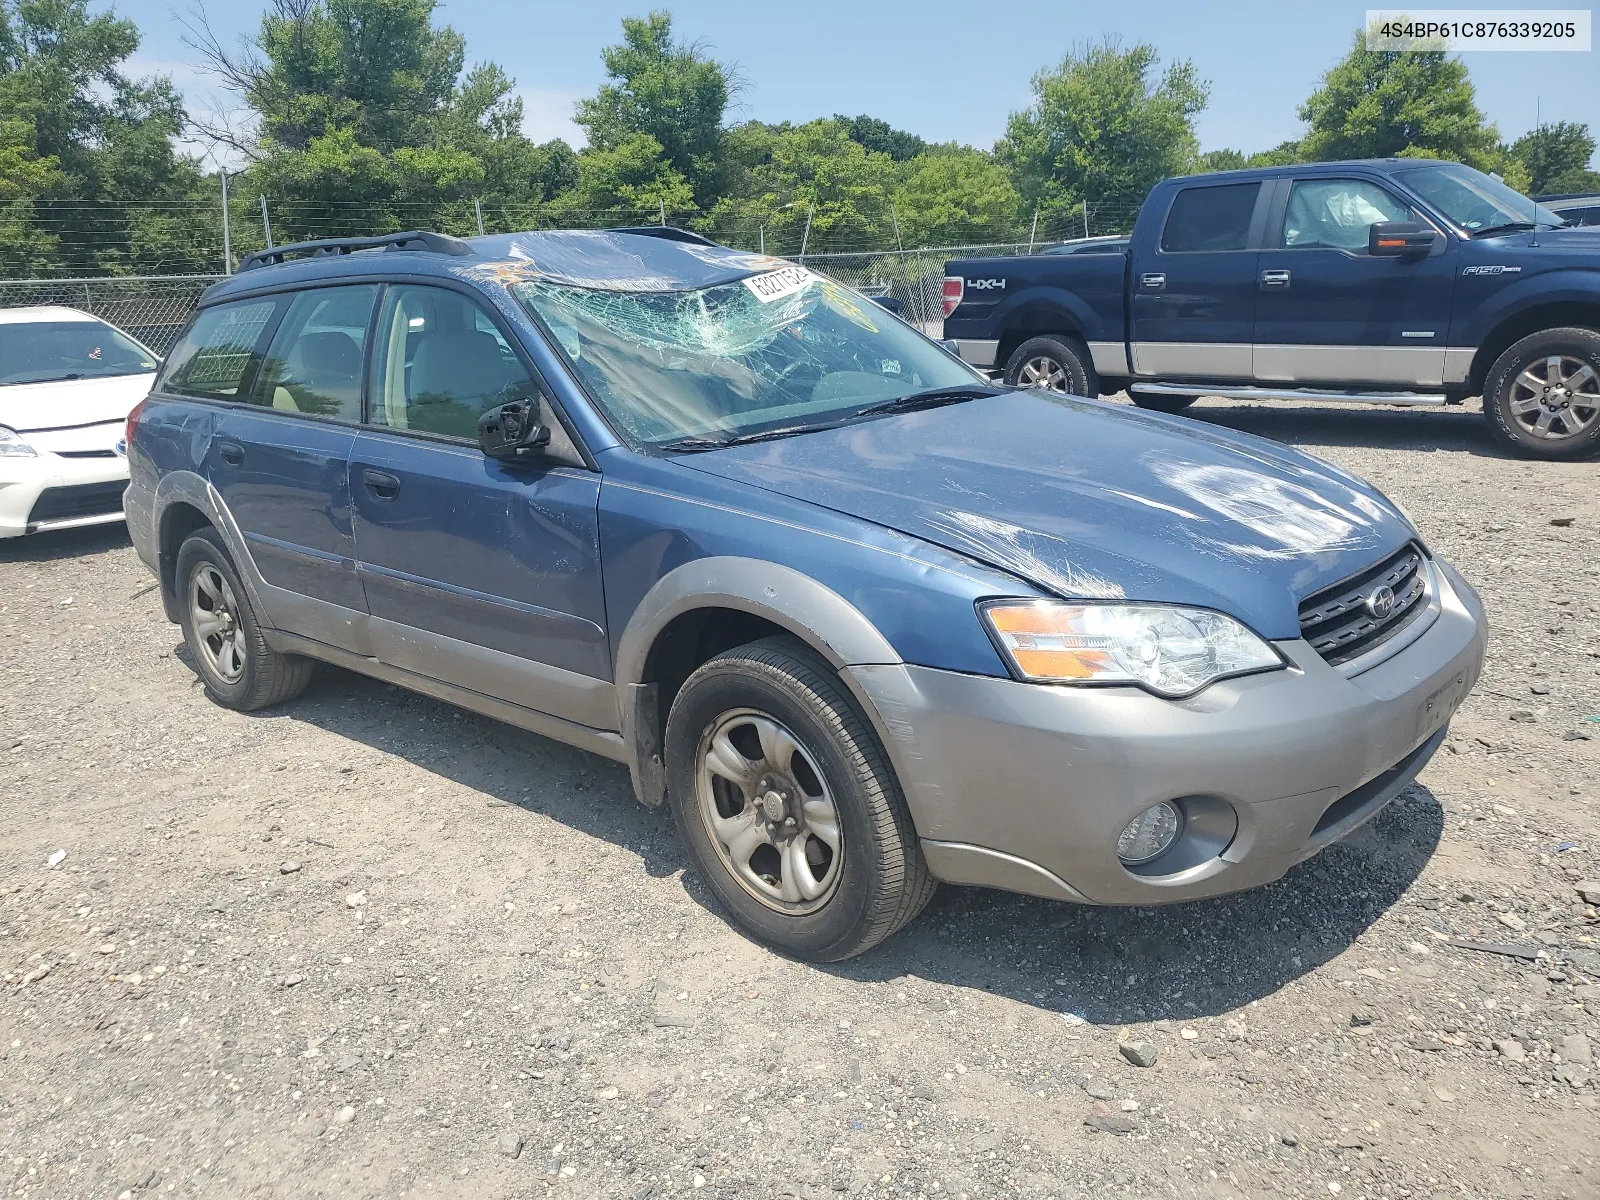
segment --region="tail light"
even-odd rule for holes
[[[959,276],[947,276],[943,279],[942,302],[944,316],[949,317],[962,301],[964,290],[964,279]]]
[[[135,405],[126,418],[122,450],[125,456],[131,452],[135,433],[138,423],[150,397],[146,396]]]

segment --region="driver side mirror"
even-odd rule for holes
[[[1398,221],[1394,222],[1376,222],[1369,226],[1368,254],[1375,257],[1423,257],[1433,250],[1440,235],[1430,227],[1416,222]]]
[[[478,439],[481,450],[488,457],[501,461],[523,461],[535,457],[550,442],[551,430],[538,421],[538,401],[525,399],[501,405],[485,413],[478,421]]]

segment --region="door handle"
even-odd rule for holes
[[[1260,284],[1262,288],[1285,289],[1290,286],[1291,274],[1289,270],[1262,270],[1260,277]]]
[[[217,452],[223,462],[231,466],[241,466],[244,460],[244,447],[237,443],[229,441],[218,441],[217,446]]]
[[[363,471],[363,481],[368,491],[374,498],[384,501],[392,500],[397,497],[401,484],[400,478],[388,473],[368,469]]]
[[[1158,272],[1147,272],[1142,274],[1140,279],[1141,287],[1150,290],[1160,290],[1164,288],[1166,283],[1166,277],[1164,273]]]

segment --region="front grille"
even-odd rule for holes
[[[1299,606],[1300,633],[1327,662],[1337,665],[1364,655],[1397,634],[1425,610],[1427,592],[1423,552],[1414,544],[1409,544],[1395,554],[1358,575],[1316,593]],[[1392,607],[1380,616],[1368,601],[1383,586],[1393,591]]]
[[[51,522],[118,513],[123,509],[123,494],[127,485],[126,481],[117,480],[107,482],[47,488],[40,492],[29,514],[28,522],[30,526]]]

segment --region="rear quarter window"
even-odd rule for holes
[[[1160,248],[1166,252],[1211,252],[1244,250],[1247,246],[1250,223],[1261,184],[1257,182],[1186,188],[1179,191],[1168,213],[1161,237]]]
[[[239,399],[253,360],[262,353],[264,337],[279,302],[276,298],[263,298],[213,306],[202,311],[179,339],[168,356],[157,390],[183,395],[217,399]]]

